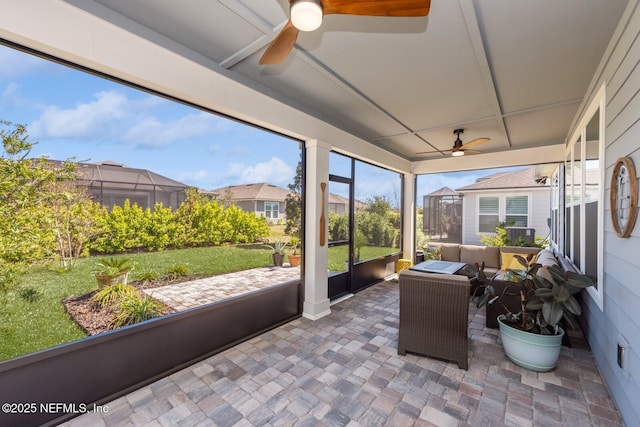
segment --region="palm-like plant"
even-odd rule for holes
[[[130,259],[126,258],[111,257],[101,261],[95,264],[100,268],[95,274],[110,275],[114,275],[129,271],[135,268],[135,264]]]
[[[290,243],[285,240],[281,239],[276,239],[273,243],[269,244],[266,244],[266,246],[272,249],[274,254],[284,254],[285,250],[288,248],[289,244]]]

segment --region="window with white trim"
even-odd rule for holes
[[[279,202],[265,202],[265,217],[271,219],[278,219],[279,211]]]
[[[493,233],[500,220],[499,219],[499,196],[483,196],[478,198],[478,228],[479,232]]]
[[[604,166],[605,92],[604,83],[599,92],[586,110],[568,144],[564,172],[565,186],[559,189],[565,193],[558,196],[559,201],[565,200],[565,222],[559,224],[558,234],[564,229],[565,238],[563,251],[565,256],[583,273],[597,277],[598,284],[586,290],[602,310],[603,306],[603,243],[602,238],[604,227],[603,219],[604,215]]]
[[[519,227],[527,227],[529,214],[528,203],[529,199],[527,195],[520,195],[516,196],[505,196],[505,221],[507,224]]]
[[[501,195],[493,194],[478,196],[478,218],[477,231],[483,233],[494,233],[497,225],[502,222],[506,222],[508,226],[528,227],[529,223],[530,205],[530,194],[519,194]]]

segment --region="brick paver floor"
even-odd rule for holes
[[[144,292],[178,311],[199,306],[230,297],[242,294],[300,278],[300,267],[262,267],[237,272],[209,277],[187,282],[155,288],[145,289]]]
[[[385,282],[359,292],[353,297],[332,306],[332,314],[316,321],[301,318],[265,333],[108,403],[106,413],[88,413],[68,422],[68,426],[427,426],[471,426],[510,425],[515,426],[592,425],[615,426],[623,425],[589,350],[579,333],[572,333],[573,348],[563,347],[557,369],[548,373],[535,373],[518,367],[507,360],[503,353],[497,331],[484,328],[484,310],[478,310],[471,304],[469,371],[459,370],[456,364],[411,354],[397,355],[398,317],[398,290],[396,282]]]

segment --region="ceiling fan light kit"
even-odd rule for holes
[[[290,11],[291,21],[296,28],[302,31],[314,31],[321,26],[323,15],[323,7],[320,0],[297,0],[291,2]]]
[[[300,0],[290,0],[290,17],[288,21],[268,47],[258,63],[262,65],[281,64],[293,49],[300,31],[312,31],[318,29],[322,23],[324,15],[340,14],[345,15],[374,16],[403,17],[420,17],[428,15],[430,8],[430,0]]]
[[[456,137],[453,147],[447,150],[440,150],[424,152],[415,153],[419,155],[424,154],[434,154],[436,153],[443,154],[443,151],[451,152],[452,157],[457,157],[464,156],[467,151],[471,154],[476,154],[481,152],[474,150],[468,150],[470,148],[483,143],[488,142],[491,138],[476,138],[464,144],[460,138],[460,134],[464,133],[464,129],[455,129],[453,132]]]

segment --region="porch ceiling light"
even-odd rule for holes
[[[323,16],[323,10],[321,0],[298,0],[291,3],[290,10],[291,21],[296,28],[302,31],[312,31],[317,29],[321,25]]]
[[[452,156],[456,157],[463,156],[465,155],[463,154],[465,154],[463,150],[458,150],[456,151],[452,151]]]

